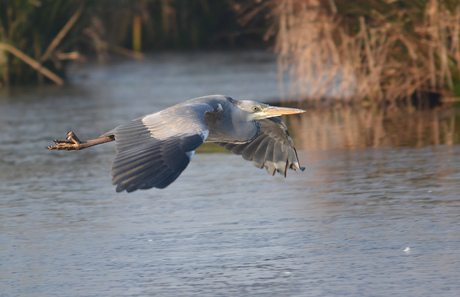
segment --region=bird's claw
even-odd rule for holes
[[[59,140],[55,139],[53,140],[56,145],[52,146],[47,146],[48,149],[53,150],[79,150],[81,147],[82,141],[81,143],[80,139],[71,131],[67,133],[68,137],[64,140]]]

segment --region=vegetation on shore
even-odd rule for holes
[[[105,60],[109,51],[135,58],[142,58],[141,51],[172,49],[188,49],[214,47],[232,47],[250,45],[263,35],[263,29],[257,21],[244,29],[237,23],[239,2],[245,2],[241,0],[216,1],[208,0],[103,0],[97,1],[77,0],[0,0],[0,87],[49,80],[62,85],[65,72],[65,61],[71,59],[83,59],[82,53],[88,54],[95,53],[101,63]]]
[[[73,47],[77,32],[71,29],[75,26],[83,11],[83,5],[76,1],[43,1],[45,2],[26,0],[1,0],[0,5],[0,85],[8,85],[26,83],[34,80],[44,81],[45,77],[60,85],[64,82],[62,78],[64,71],[62,64],[64,51]]]
[[[219,47],[224,48],[262,44],[262,40],[273,40],[275,49],[279,54],[280,74],[288,73],[291,84],[287,87],[289,98],[304,99],[314,103],[336,101],[379,107],[422,106],[434,98],[441,98],[445,101],[460,96],[460,3],[452,0],[383,1],[309,0],[228,0],[224,1],[198,0],[103,0],[97,1],[59,0],[0,0],[0,82],[2,86],[50,80],[58,84],[63,84],[66,59],[82,59],[81,52],[94,52],[103,62],[109,50],[136,58],[142,58],[141,51],[168,49],[181,49]]]
[[[268,32],[276,35],[276,49],[279,54],[280,69],[289,73],[294,83],[290,91],[291,97],[305,98],[317,102],[338,99],[342,102],[356,102],[381,106],[422,105],[429,99],[443,98],[448,99],[453,96],[460,96],[460,2],[451,0],[381,1],[311,0],[257,0],[248,12],[248,19],[257,11],[266,13],[272,20],[273,29]]]

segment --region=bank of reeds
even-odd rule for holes
[[[81,58],[80,53],[91,54],[95,53],[101,62],[105,60],[109,51],[135,58],[142,58],[141,51],[172,49],[183,49],[215,47],[229,48],[240,44],[249,44],[263,34],[263,29],[252,24],[248,30],[243,30],[237,22],[238,15],[236,9],[242,0],[217,1],[213,0],[102,0],[96,1],[75,0],[0,0],[0,86],[27,83],[49,79],[62,85],[65,72],[65,59]]]
[[[437,94],[447,97],[460,96],[460,2],[438,0],[404,1],[288,0],[267,0],[259,1],[247,10],[246,19],[257,13],[266,12],[273,22],[273,28],[268,33],[276,32],[276,49],[279,54],[280,69],[290,74],[292,86],[289,90],[289,97],[307,98],[315,102],[339,98],[343,102],[356,102],[386,106],[407,105],[408,101],[417,105],[422,104],[426,96]]]
[[[35,81],[42,81],[46,78],[60,85],[64,84],[63,75],[63,61],[77,56],[77,52],[68,52],[76,38],[72,30],[82,14],[85,3],[84,1],[42,1],[20,0],[2,0],[0,4],[0,86]]]

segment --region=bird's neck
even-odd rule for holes
[[[234,123],[235,131],[238,139],[234,139],[241,142],[247,142],[252,140],[256,136],[257,136],[259,130],[259,126],[255,123],[257,122],[250,120],[252,121],[241,121],[238,123]]]
[[[229,113],[221,112],[214,113],[208,113],[205,117],[209,130],[209,135],[206,142],[220,142],[241,143],[245,143],[252,140],[258,134],[259,128],[258,124],[254,121],[250,120],[244,115],[240,115],[232,117],[227,115]]]

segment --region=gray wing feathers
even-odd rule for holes
[[[130,192],[140,189],[148,189],[153,187],[164,188],[173,182],[189,164],[192,152],[203,143],[208,133],[207,126],[204,120],[204,114],[213,108],[205,104],[179,106],[135,120],[128,124],[117,127],[112,132],[115,136],[117,155],[113,163],[111,173],[113,177],[112,183],[117,186],[117,192],[125,191]]]
[[[302,170],[306,169],[300,166],[296,150],[285,125],[278,117],[271,118],[258,121],[260,125],[260,131],[256,138],[250,142],[242,144],[222,143],[217,143],[221,146],[237,155],[241,155],[246,160],[253,161],[254,165],[259,168],[265,168],[269,174],[273,175],[278,172],[286,177],[287,169]]]

